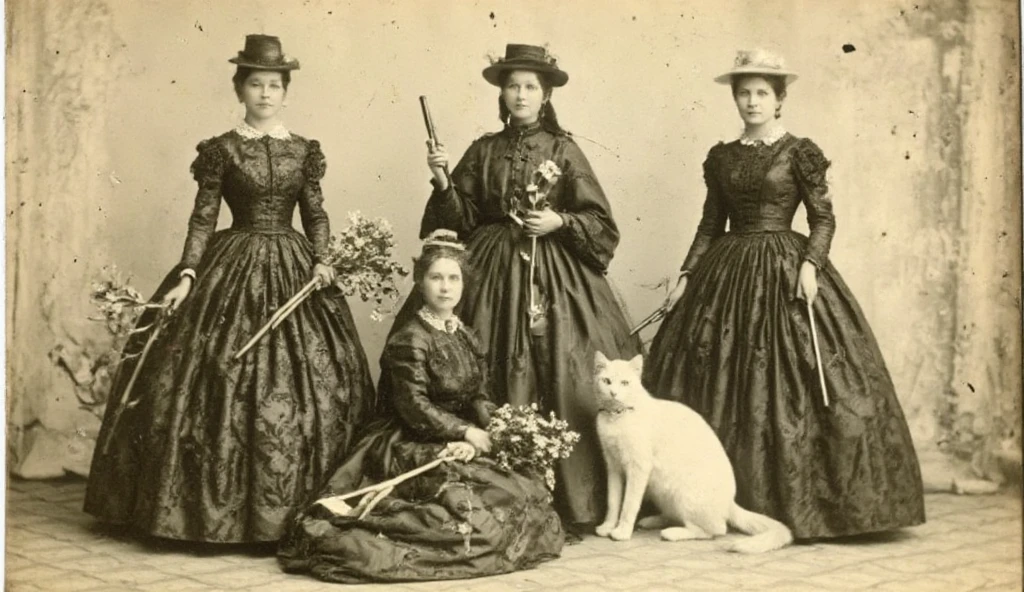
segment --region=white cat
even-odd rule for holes
[[[653,398],[641,384],[642,355],[629,360],[610,361],[599,351],[595,356],[596,388],[600,410],[597,417],[597,429],[608,471],[608,501],[606,519],[596,529],[596,534],[621,541],[630,539],[641,503],[645,495],[657,508],[660,514],[640,521],[640,528],[662,528],[661,537],[666,540],[708,539],[726,534],[727,525],[752,536],[732,544],[730,550],[747,553],[759,553],[784,547],[792,541],[792,533],[785,525],[769,517],[745,510],[735,503],[736,484],[731,464],[716,434],[700,415],[681,403]]]

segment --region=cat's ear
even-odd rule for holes
[[[643,362],[643,357],[640,353],[633,358],[629,362],[631,367],[638,375],[642,374]]]
[[[597,351],[594,357],[595,367],[596,371],[600,372],[605,369],[609,362],[608,358],[601,352]]]

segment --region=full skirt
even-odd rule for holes
[[[345,583],[461,579],[501,574],[529,568],[559,556],[565,540],[561,522],[551,505],[551,495],[540,480],[502,469],[490,459],[478,458],[468,463],[449,462],[400,484],[364,518],[337,515],[316,504],[298,516],[279,548],[278,559],[284,571],[306,573],[323,580]],[[415,441],[393,420],[384,420],[381,429],[371,428],[331,479],[323,495],[334,495],[349,492],[421,466],[436,458],[444,444]]]
[[[374,408],[375,394],[364,352],[344,296],[333,286],[316,292],[286,320],[237,362],[232,357],[278,308],[307,282],[314,262],[307,238],[294,231],[266,232],[223,230],[214,236],[199,266],[195,287],[156,338],[127,400],[121,400],[137,359],[126,361],[118,371],[95,452],[85,500],[86,511],[107,522],[128,525],[146,534],[175,539],[212,542],[263,542],[279,540],[288,519],[326,479],[348,451],[355,429]],[[173,271],[158,289],[155,301],[179,281]],[[131,340],[125,351],[138,352],[148,333]],[[155,314],[147,313],[139,324],[151,323]]]
[[[733,464],[737,481],[738,504],[786,523],[797,538],[831,537],[894,529],[919,524],[925,520],[920,469],[909,430],[876,340],[858,304],[831,263],[818,271],[819,292],[813,308],[829,403],[826,407],[819,379],[806,301],[796,299],[796,287],[806,238],[792,231],[743,234],[729,233],[714,242],[702,258],[678,304],[669,312],[655,337],[644,370],[644,384],[656,396],[685,403],[703,416],[717,432]]]

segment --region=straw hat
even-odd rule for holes
[[[787,85],[799,78],[796,73],[786,67],[784,59],[777,54],[761,49],[743,50],[738,51],[731,70],[715,78],[715,82],[723,84],[731,84],[733,77],[743,75],[767,75],[784,77]]]

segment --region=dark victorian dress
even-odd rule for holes
[[[298,517],[280,546],[279,559],[285,571],[309,573],[324,580],[346,583],[457,579],[493,575],[527,568],[560,555],[564,540],[560,519],[551,506],[551,495],[541,480],[502,469],[492,460],[480,457],[468,462],[449,462],[402,483],[364,518],[335,515],[316,503]],[[415,315],[390,336],[381,359],[380,415],[331,479],[322,496],[343,494],[390,478],[433,461],[448,442],[462,440],[467,426],[484,426],[493,404],[487,399],[486,360],[475,337],[457,322],[447,328],[428,315]]]
[[[597,410],[592,381],[594,352],[600,350],[611,358],[630,358],[641,352],[640,339],[629,336],[628,322],[605,276],[620,237],[608,202],[584,154],[568,133],[554,133],[535,124],[524,127],[506,127],[502,132],[481,137],[472,144],[452,173],[453,187],[431,194],[420,228],[423,236],[440,227],[455,230],[467,243],[476,277],[463,299],[460,315],[480,336],[488,351],[495,402],[519,405],[537,403],[543,412],[554,411],[582,436],[571,456],[557,465],[556,505],[568,523],[592,523],[602,518],[605,510],[603,464],[594,425]],[[547,197],[555,211],[563,218],[564,227],[537,240],[536,281],[548,303],[548,326],[542,335],[531,335],[529,319],[529,265],[520,253],[530,254],[530,240],[508,215],[512,198],[526,201],[525,190],[535,169],[549,159],[561,169],[562,176]]]
[[[702,415],[716,431],[730,457],[736,473],[739,505],[786,522],[797,538],[830,537],[885,530],[920,524],[925,521],[920,470],[908,428],[878,345],[858,304],[827,256],[835,226],[826,180],[827,161],[815,143],[786,134],[770,145],[734,142],[713,147],[703,167],[708,193],[696,237],[682,268],[692,273],[684,295],[666,317],[653,342],[644,370],[644,384],[657,396],[684,402]],[[830,405],[825,408],[818,378],[806,303],[796,298],[799,268],[806,259],[816,265],[819,291],[813,306]],[[810,237],[790,231],[790,224],[801,201],[807,210]]]
[[[84,509],[106,522],[126,524],[144,533],[168,538],[214,542],[255,542],[279,540],[288,517],[323,483],[347,452],[354,430],[374,408],[375,396],[366,358],[344,296],[334,286],[316,292],[281,325],[237,362],[231,358],[276,310],[309,280],[314,263],[325,256],[330,232],[319,183],[326,169],[319,143],[286,133],[255,139],[250,128],[241,127],[201,143],[192,170],[199,187],[182,260],[153,296],[157,301],[177,283],[180,269],[194,269],[197,277],[192,290],[154,343],[130,395],[131,403],[113,430],[112,416],[134,366],[126,362],[116,381],[95,452]],[[232,211],[232,227],[214,233],[222,196]],[[291,220],[297,204],[306,236],[292,229]],[[127,351],[139,351],[145,334],[129,343]],[[139,325],[153,321],[148,313]]]

